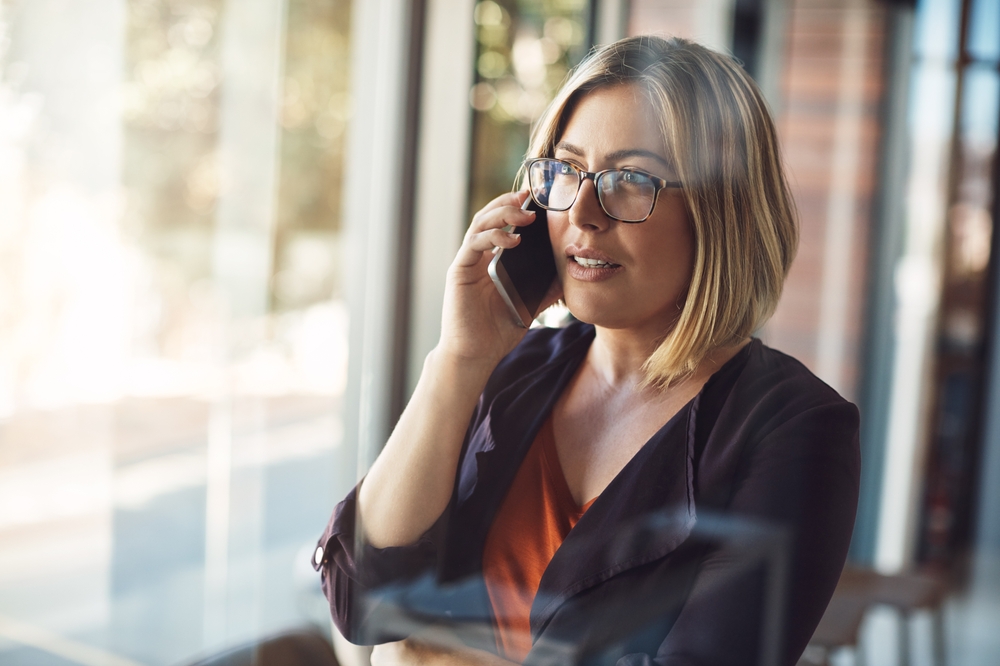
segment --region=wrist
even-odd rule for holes
[[[455,385],[470,388],[478,387],[477,395],[503,357],[495,357],[470,356],[453,352],[445,346],[439,344],[428,355],[425,360],[425,369],[434,375],[446,378]]]

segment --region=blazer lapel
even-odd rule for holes
[[[709,497],[696,496],[696,469],[699,489],[718,475],[731,474],[737,451],[715,456],[729,460],[722,471],[703,473],[701,459],[706,438],[716,431],[715,420],[721,405],[731,401],[731,388],[741,375],[751,355],[759,351],[760,341],[754,340],[713,375],[694,399],[680,411],[635,455],[570,532],[545,571],[531,611],[532,636],[536,639],[562,604],[570,598],[620,573],[665,557],[674,551],[690,536],[697,519],[696,505],[713,506]]]
[[[583,359],[593,335],[579,338],[553,360],[513,382],[497,394],[470,440],[469,448],[461,463],[457,483],[458,499],[454,524],[463,526],[462,534],[453,534],[447,551],[450,555],[446,578],[457,578],[480,572],[481,553],[494,518],[535,436]]]
[[[571,531],[554,556],[544,574],[531,611],[532,635],[537,637],[561,605],[570,598],[622,572],[667,556],[686,540],[694,526],[696,518],[694,499],[694,429],[700,396],[696,397],[647,442],[611,483]]]

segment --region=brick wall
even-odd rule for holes
[[[784,52],[780,60],[781,95],[776,112],[787,172],[800,217],[801,237],[798,254],[789,275],[779,308],[762,333],[767,343],[796,357],[849,398],[855,398],[866,295],[867,246],[871,232],[873,199],[877,183],[878,118],[883,76],[882,58],[885,36],[883,9],[871,0],[791,0],[788,16]],[[655,33],[698,39],[694,0],[633,0],[629,25],[630,34]]]

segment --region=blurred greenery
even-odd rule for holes
[[[590,3],[586,0],[483,0],[476,5],[475,14],[477,44],[475,84],[470,92],[470,102],[474,110],[469,217],[498,194],[510,190],[516,172],[526,153],[531,123],[537,120],[572,68],[583,58],[590,46],[587,42]]]
[[[217,165],[220,92],[226,84],[220,56],[220,24],[225,5],[221,0],[129,0],[123,93],[125,128],[123,184],[127,193],[126,232],[157,265],[155,272],[166,309],[183,308],[189,288],[211,276],[211,247],[217,200],[224,177]],[[345,129],[349,119],[349,0],[287,0],[277,177],[277,203],[270,296],[271,310],[282,311],[304,307],[339,295],[339,243],[342,167]]]
[[[350,2],[346,0],[288,0],[284,85],[281,116],[282,125],[277,220],[272,291],[272,305],[277,310],[297,308],[341,294],[339,265],[341,193],[345,135],[351,107],[349,83],[350,63]]]

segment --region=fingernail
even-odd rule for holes
[[[511,233],[507,234],[512,238],[514,239],[518,239],[520,238],[520,234]]]

